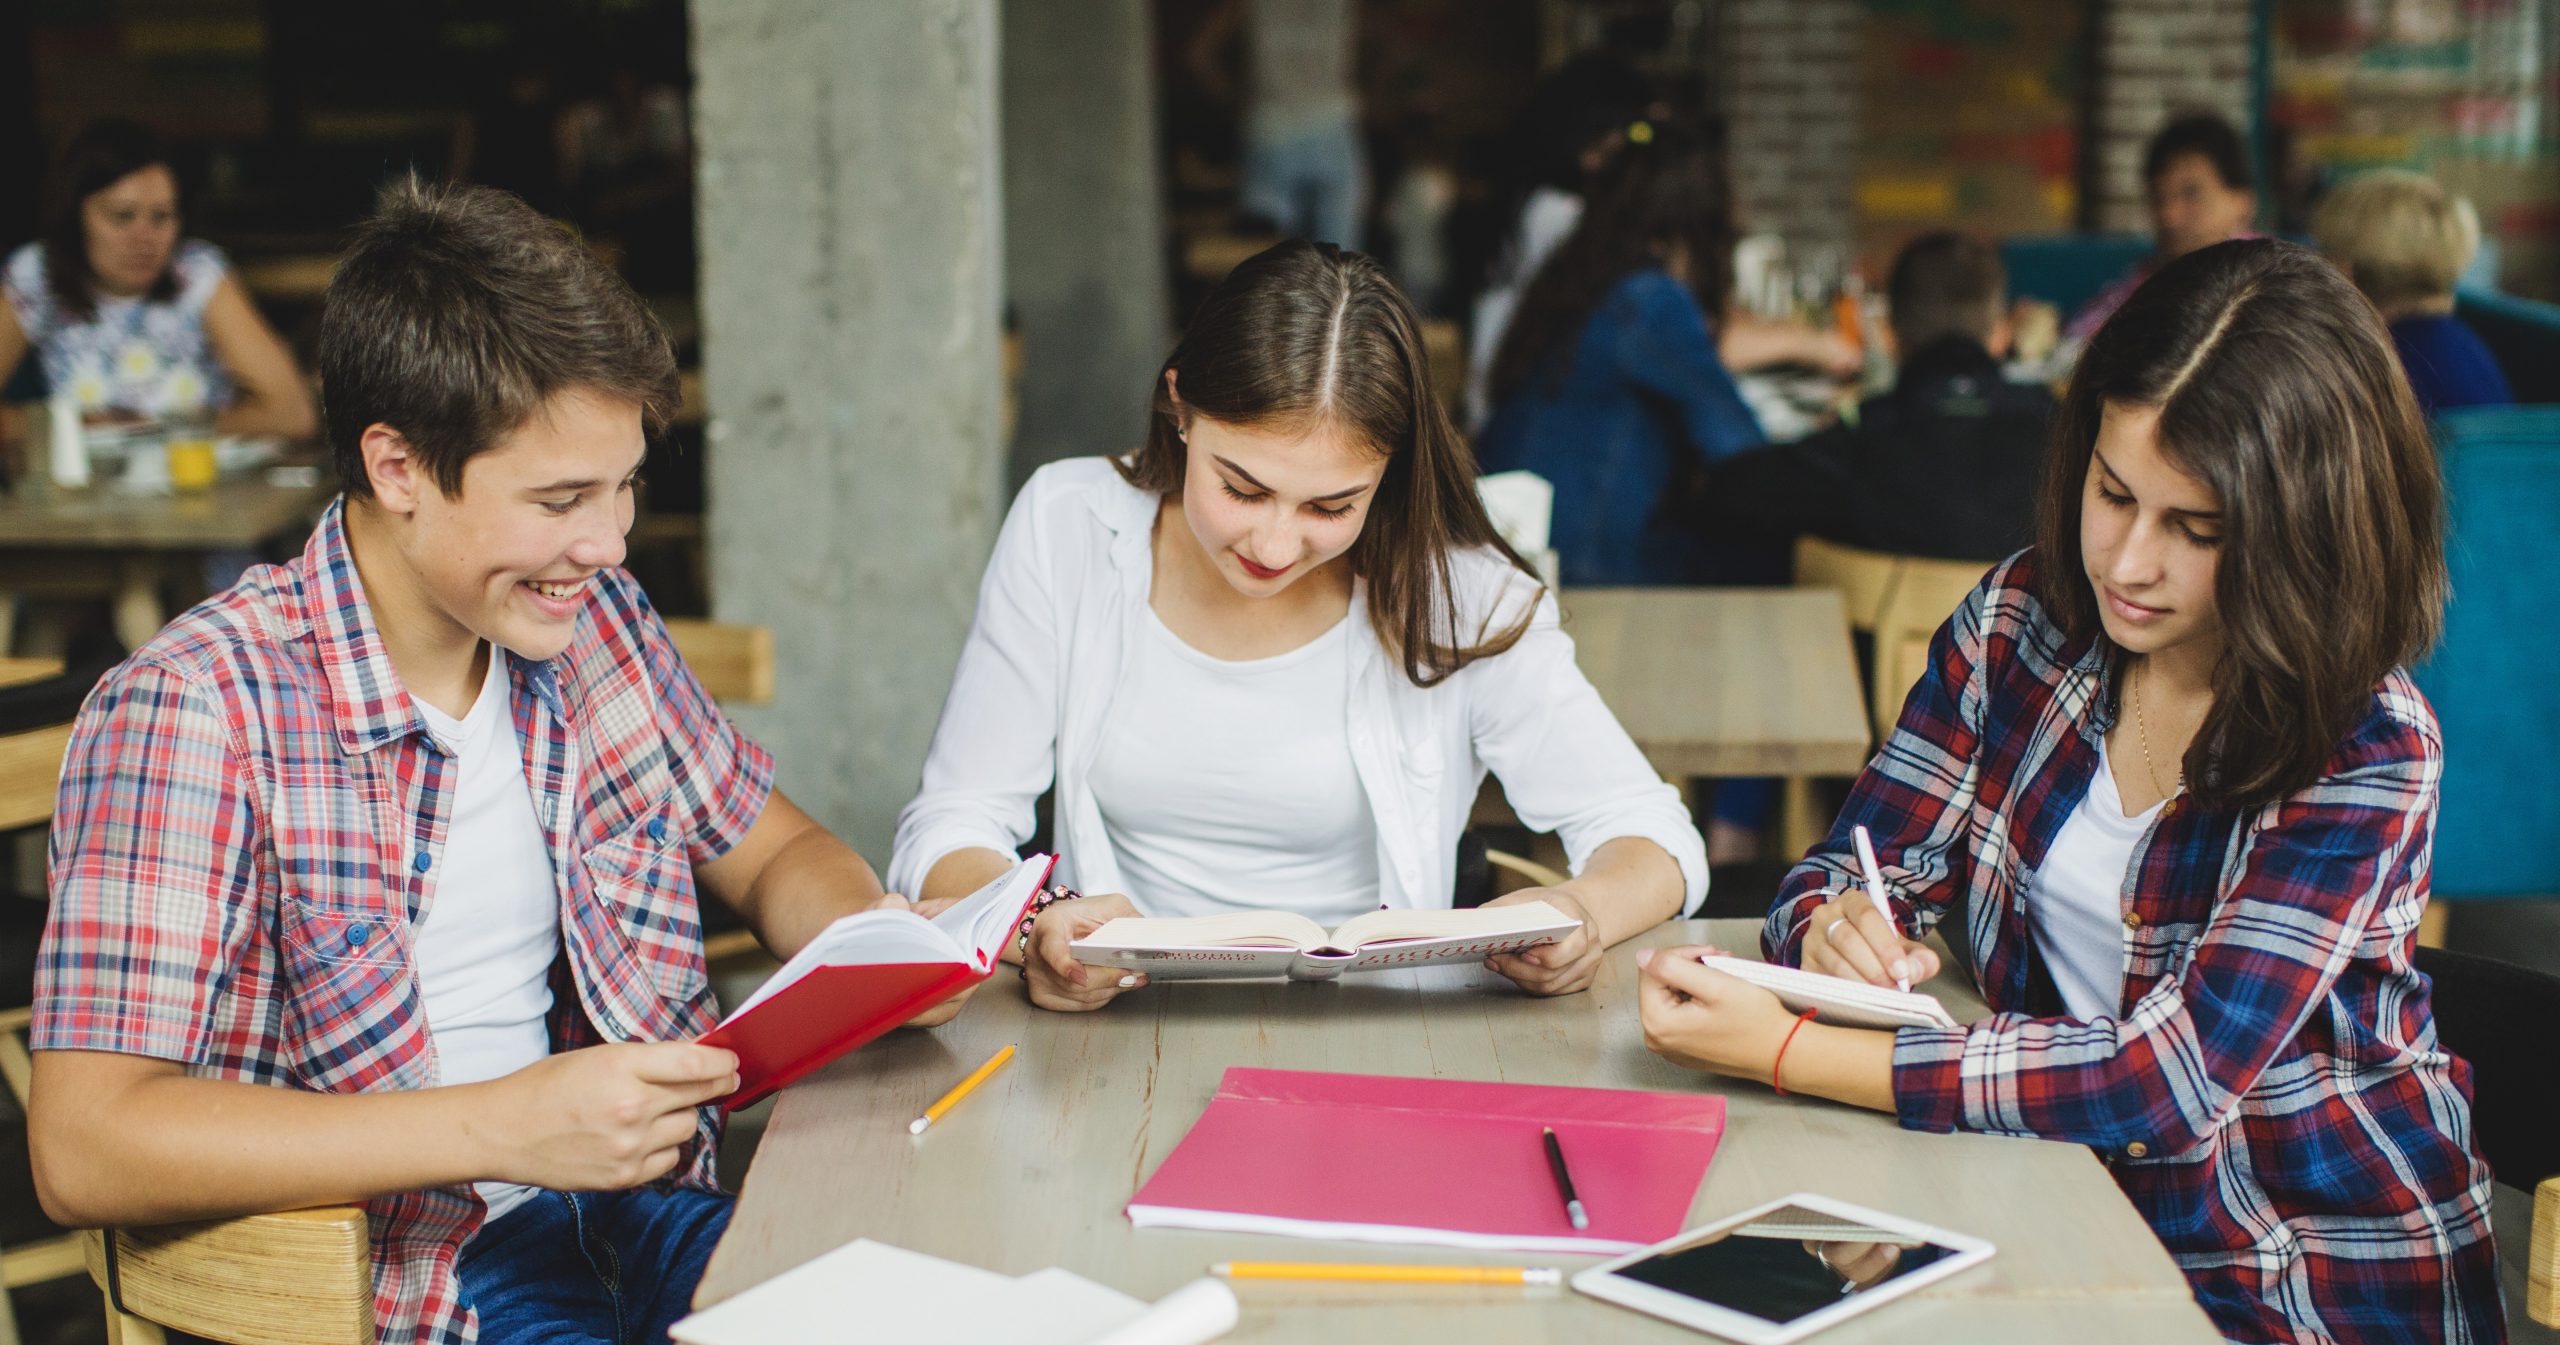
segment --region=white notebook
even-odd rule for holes
[[[1959,1026],[1934,997],[1916,991],[1906,992],[1790,967],[1717,954],[1700,958],[1704,965],[1772,991],[1790,1011],[1816,1010],[1816,1023],[1861,1028],[1950,1027]]]
[[[1153,1305],[1056,1267],[1016,1278],[863,1238],[672,1324],[669,1336],[680,1345],[829,1345],[848,1340],[891,1342],[932,1341],[939,1345],[1008,1345],[1035,1339],[1054,1345],[1198,1345],[1224,1334],[1237,1320],[1237,1301],[1223,1283],[1199,1280]]]

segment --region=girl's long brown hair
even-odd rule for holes
[[[1371,259],[1327,244],[1291,239],[1245,261],[1208,297],[1162,366],[1176,374],[1182,403],[1192,412],[1228,424],[1279,430],[1335,422],[1388,460],[1359,537],[1347,555],[1354,575],[1362,581],[1375,635],[1417,687],[1434,686],[1477,659],[1498,655],[1517,643],[1535,611],[1532,604],[1498,630],[1487,611],[1466,631],[1453,588],[1451,555],[1460,550],[1486,547],[1535,580],[1535,572],[1501,539],[1477,495],[1475,460],[1433,393],[1418,317]],[[1186,459],[1174,404],[1159,371],[1145,443],[1119,472],[1138,489],[1170,496],[1183,488]]]
[[[2158,445],[2172,464],[2214,489],[2224,515],[2215,588],[2225,647],[2213,676],[2213,706],[2185,756],[2186,777],[2199,805],[2247,807],[2273,802],[2311,785],[2369,709],[2376,683],[2435,643],[2447,594],[2442,489],[2435,452],[2380,315],[2343,275],[2312,251],[2273,240],[2239,240],[2206,247],[2161,269],[2101,329],[2076,368],[2058,417],[2037,529],[2044,600],[2071,636],[2105,639],[2080,540],[2085,480],[2106,405],[2158,408]]]

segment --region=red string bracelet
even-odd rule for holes
[[[1781,1046],[1772,1066],[1772,1086],[1776,1094],[1781,1097],[1788,1096],[1788,1092],[1780,1081],[1780,1071],[1785,1053],[1796,1035],[1805,1023],[1814,1019],[1817,1010],[1809,1008],[1797,1016]]]

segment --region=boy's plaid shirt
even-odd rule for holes
[[[1849,829],[1868,826],[1888,885],[1904,932],[1916,936],[1961,904],[1963,926],[1942,931],[1968,953],[1993,1016],[1968,1028],[1900,1030],[1892,1086],[1906,1128],[2043,1137],[2093,1146],[2177,1261],[2221,1331],[2238,1340],[2502,1340],[2504,1319],[2490,1227],[2490,1174],[2473,1150],[2468,1067],[2438,1045],[2426,979],[2410,962],[2428,884],[2442,751],[2435,716],[2403,671],[2388,675],[2316,784],[2267,808],[2214,811],[2173,798],[2135,851],[2124,893],[2126,982],[2116,1017],[2083,1021],[2026,1014],[2033,951],[2024,898],[2056,835],[2085,795],[2116,712],[2112,669],[2095,643],[2068,641],[2037,598],[2037,557],[2030,551],[1994,569],[1934,638],[1927,671],[1824,842],[1788,875],[1763,931],[1769,960],[1798,966],[1815,908],[1859,884]]]
[[[298,561],[254,569],[229,591],[191,609],[102,681],[82,710],[69,747],[51,839],[51,917],[38,963],[32,1048],[115,1052],[177,1061],[203,1077],[333,1093],[434,1087],[439,1075],[411,956],[444,862],[453,766],[394,675],[346,544],[342,501],[327,510]],[[618,569],[602,575],[565,653],[543,664],[510,659],[512,711],[560,896],[562,957],[553,974],[552,1046],[692,1038],[715,1024],[692,867],[725,853],[758,818],[771,792],[771,758],[729,724],[685,666],[636,583]],[[369,1200],[378,1335],[385,1342],[462,1342],[476,1337],[476,1320],[459,1300],[455,1258],[485,1210],[467,1186]],[[672,1181],[711,1189],[720,1117],[709,1107]]]

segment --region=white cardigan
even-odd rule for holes
[[[916,798],[901,812],[886,879],[889,890],[916,894],[937,861],[964,847],[1012,853],[1031,836],[1036,799],[1056,780],[1054,827],[1062,880],[1092,893],[1125,891],[1117,857],[1089,784],[1105,724],[1148,606],[1157,497],[1126,484],[1106,458],[1062,460],[1039,469],[1017,497],[998,538]],[[1577,668],[1553,598],[1540,593],[1532,625],[1509,651],[1476,661],[1431,689],[1417,688],[1377,641],[1357,585],[1349,618],[1352,639],[1349,743],[1376,822],[1381,903],[1395,908],[1450,906],[1457,845],[1488,767],[1527,826],[1559,834],[1575,873],[1606,840],[1637,836],[1654,841],[1678,863],[1685,885],[1684,912],[1696,909],[1708,885],[1703,843],[1674,789],[1659,778]],[[1452,557],[1462,630],[1503,628],[1536,583],[1488,551]]]

